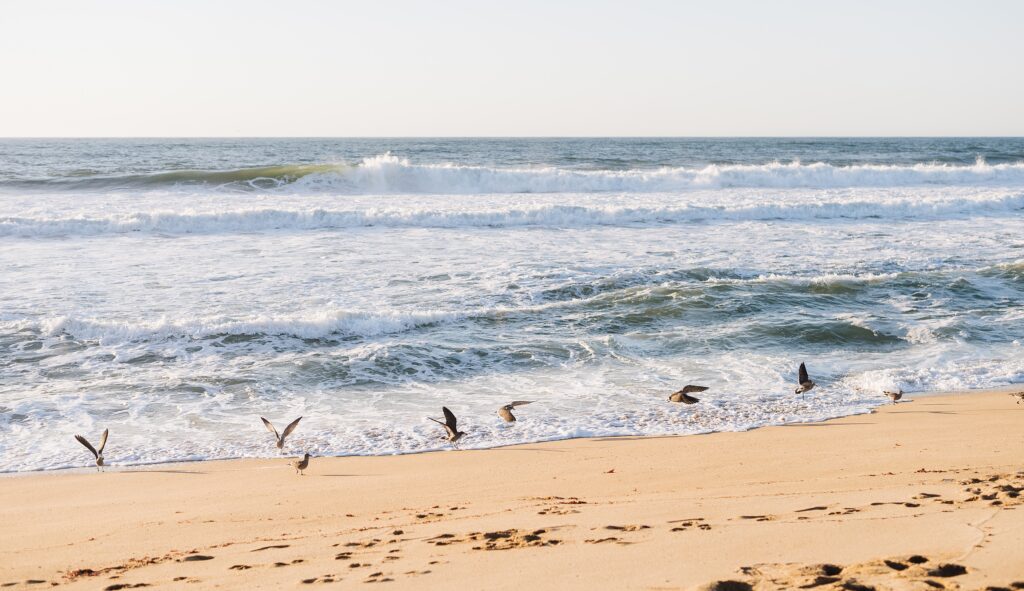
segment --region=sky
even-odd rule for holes
[[[655,1],[390,1],[98,1],[0,0],[0,137],[334,136],[729,136],[1024,135],[1024,2],[1013,1]]]

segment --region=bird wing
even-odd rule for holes
[[[453,433],[457,431],[457,420],[455,416],[446,406],[442,408],[444,414],[446,427],[450,428]]]
[[[281,437],[283,439],[289,435],[297,426],[302,417],[301,416],[292,422],[285,428]]]
[[[268,430],[273,434],[274,434],[275,438],[280,439],[280,437],[275,427],[264,417],[260,417],[262,421]]]
[[[98,454],[102,454],[108,439],[109,429],[105,429],[102,435],[100,443],[98,449]]]
[[[513,408],[519,406],[526,405],[531,403],[534,401],[512,401],[508,406]]]
[[[75,435],[75,439],[84,446],[98,459],[99,455],[95,448],[81,435]]]
[[[446,424],[442,421],[438,419],[431,417],[427,417],[428,419],[437,423],[441,425],[445,425]]]
[[[800,363],[799,369],[798,382],[802,384],[810,380],[804,363]]]
[[[688,394],[692,392],[701,392],[705,391],[709,389],[709,387],[700,386],[694,385],[686,385],[680,392],[683,394]]]

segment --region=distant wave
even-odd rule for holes
[[[998,215],[1024,210],[1024,193],[938,199],[900,198],[838,202],[788,203],[757,203],[746,205],[693,205],[654,207],[547,205],[483,209],[372,208],[344,210],[315,209],[299,210],[268,208],[218,211],[144,212],[91,217],[0,217],[0,236],[41,237],[71,235],[98,235],[140,232],[179,234],[343,229],[374,226],[403,228],[418,227],[450,228],[469,227],[575,227],[656,223],[681,223],[711,220],[742,221],[775,220],[882,219],[941,219],[967,215]]]
[[[655,169],[585,170],[549,167],[515,168],[468,166],[455,163],[417,164],[389,153],[365,159],[354,165],[338,164],[284,165],[216,171],[180,170],[141,175],[10,181],[3,184],[65,190],[84,189],[140,189],[182,186],[203,186],[226,190],[283,190],[293,192],[330,192],[344,194],[480,194],[628,192],[668,192],[721,188],[815,188],[882,187],[928,185],[1024,185],[1024,162],[991,165],[980,159],[972,165],[937,164],[895,165],[870,164],[839,166],[819,162],[804,164],[799,162],[733,165],[710,165],[702,168],[682,167],[664,167]]]
[[[198,339],[221,336],[286,336],[310,339],[318,339],[333,336],[373,336],[401,332],[428,325],[456,321],[465,315],[460,313],[431,310],[406,312],[390,311],[371,312],[340,310],[326,310],[320,312],[291,315],[254,315],[238,318],[215,316],[173,320],[166,318],[134,323],[66,316],[48,318],[37,321],[7,321],[20,329],[32,329],[46,335],[66,334],[78,339],[98,341],[103,344],[153,340],[165,338],[187,338]]]

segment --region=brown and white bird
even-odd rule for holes
[[[799,367],[798,376],[798,386],[795,390],[795,394],[803,394],[813,389],[817,385],[809,377],[805,364],[802,362]]]
[[[1015,397],[1017,400],[1017,404],[1021,404],[1024,400],[1024,391],[1019,392],[1011,393],[1010,392],[1010,396]]]
[[[693,385],[686,385],[684,388],[671,394],[668,400],[672,402],[691,404],[699,402],[698,398],[689,395],[690,393],[697,392],[702,392],[708,390],[708,387]]]
[[[516,417],[511,412],[515,407],[529,404],[533,401],[514,401],[498,409],[498,414],[505,422],[513,422],[517,421]]]
[[[276,446],[284,454],[283,450],[286,438],[294,431],[302,417],[296,419],[285,428],[282,434],[279,434],[275,427],[264,417],[260,417],[266,427],[275,437]]]
[[[446,407],[442,407],[443,412],[445,419],[444,421],[430,417],[427,418],[443,426],[447,435],[445,439],[457,447],[457,443],[466,433],[457,430],[457,420],[454,414]]]
[[[903,393],[901,389],[897,389],[896,391],[885,390],[884,393],[892,402],[894,405],[898,401],[903,397]]]
[[[103,451],[108,439],[109,429],[105,429],[101,437],[99,448],[97,449],[92,446],[89,441],[80,435],[75,435],[75,439],[86,448],[94,455],[95,461],[98,471],[101,471],[104,463]]]
[[[300,475],[304,475],[303,472],[309,465],[310,454],[307,452],[301,460],[296,460],[292,463],[296,471]]]

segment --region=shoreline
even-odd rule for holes
[[[875,414],[879,409],[891,404],[885,401],[880,401],[878,405],[866,410],[823,419],[816,419],[758,426],[743,430],[729,431],[711,431],[696,433],[637,435],[633,434],[566,437],[497,445],[491,447],[465,448],[459,451],[485,451],[533,445],[540,445],[579,440],[627,438],[661,439],[670,438],[682,438],[727,433],[746,433],[762,429],[795,425],[819,424],[850,417]],[[194,464],[198,465],[213,462],[274,461],[297,457],[294,453],[271,457],[258,457],[247,456],[219,458],[157,461],[144,463],[112,464],[105,466],[105,472],[125,472],[138,471],[155,466],[186,466]],[[900,404],[908,403],[919,397],[924,398],[940,396],[956,396],[997,393],[1008,393],[1024,390],[1024,383],[992,387],[953,391],[936,391],[905,393],[905,398]],[[95,466],[85,466],[19,471],[0,471],[0,478],[19,477],[37,475],[54,475],[88,473],[95,472]],[[312,456],[316,459],[367,458],[423,455],[455,451],[451,449],[438,448],[425,450],[369,455],[359,454]]]
[[[744,582],[754,589],[794,588],[825,577],[820,590],[855,583],[881,589],[923,589],[940,580],[946,589],[1006,588],[1024,579],[1024,565],[1017,556],[1024,539],[1024,407],[1006,395],[1007,389],[925,396],[862,414],[825,421],[688,436],[587,438],[449,453],[314,458],[304,477],[297,476],[284,458],[189,462],[103,473],[58,471],[0,479],[0,515],[7,535],[0,537],[0,583],[27,589],[46,583],[74,589],[123,589],[117,585],[180,588],[269,589],[337,583],[388,583],[390,588],[587,589],[690,589],[725,579]]]

